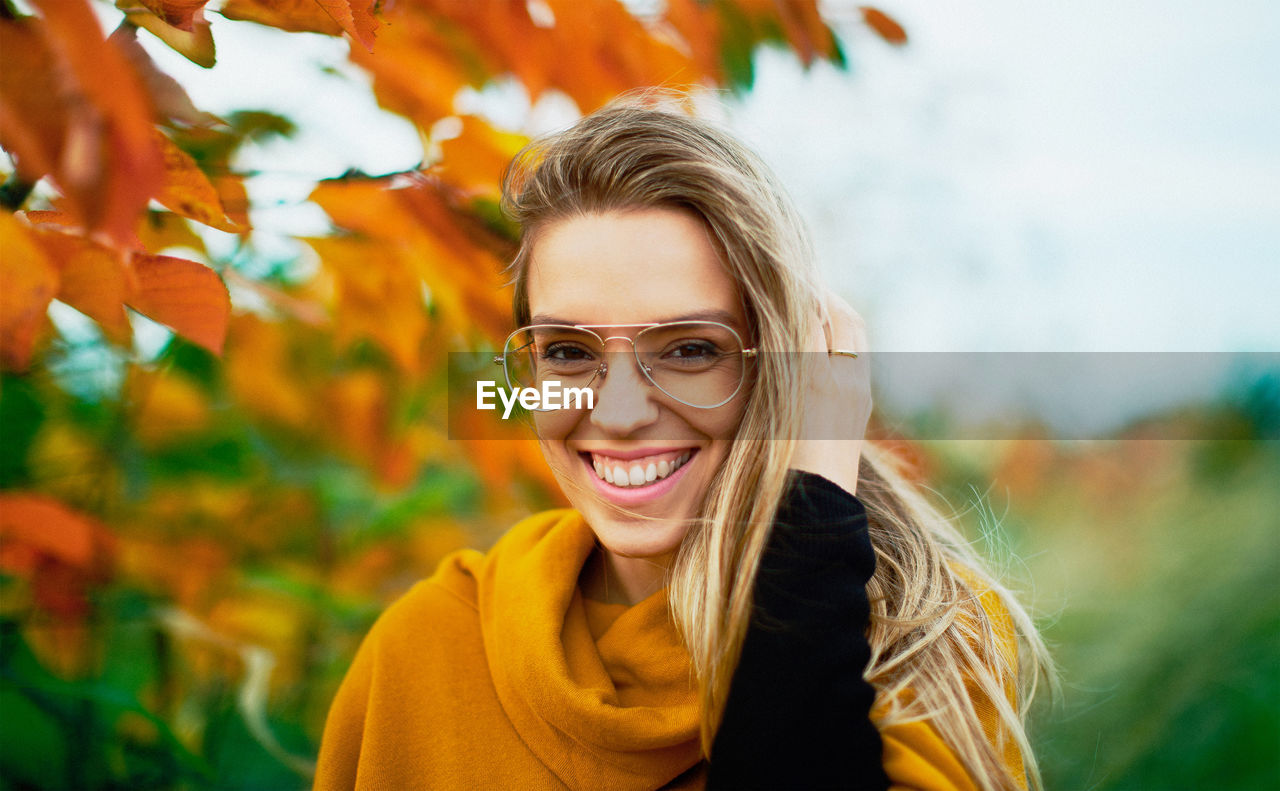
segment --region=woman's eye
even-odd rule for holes
[[[714,344],[706,341],[688,341],[673,346],[669,351],[669,356],[687,359],[703,359],[713,357],[718,354],[718,350]]]
[[[542,355],[545,359],[554,360],[571,361],[586,360],[591,358],[590,351],[578,345],[569,343],[556,343],[546,347]]]

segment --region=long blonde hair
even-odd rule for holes
[[[737,437],[706,498],[702,517],[689,530],[670,571],[669,598],[674,620],[688,648],[703,703],[702,744],[709,754],[749,623],[755,575],[784,489],[803,414],[797,391],[804,356],[788,353],[803,348],[820,301],[813,256],[803,225],[774,176],[755,154],[718,126],[646,100],[629,99],[591,114],[567,130],[530,144],[513,161],[504,179],[503,210],[522,227],[521,243],[511,266],[516,322],[528,323],[527,279],[531,254],[541,231],[559,220],[585,214],[657,207],[687,209],[702,219],[738,287],[759,356]],[[865,676],[877,687],[876,725],[880,727],[928,718],[982,788],[1021,788],[1002,758],[1005,739],[1019,746],[1034,786],[1040,778],[1023,723],[1037,671],[1049,668],[1047,653],[1024,607],[996,581],[956,528],[933,508],[875,445],[865,442],[857,493],[866,508],[878,567],[868,586],[872,658]],[[1020,642],[1018,668],[1012,667],[974,588],[992,590],[1008,612]],[[983,694],[1000,715],[1000,734],[985,734],[971,698]],[[1011,706],[1005,694],[1016,678],[1023,681],[1019,706]]]

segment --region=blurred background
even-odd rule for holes
[[[1050,8],[1003,0],[885,5],[762,0],[273,2],[268,0],[0,0],[0,456],[0,788],[307,788],[327,705],[362,636],[382,608],[457,547],[485,548],[522,515],[561,501],[536,447],[514,428],[505,440],[450,440],[448,353],[492,348],[511,327],[501,270],[516,237],[495,206],[500,169],[529,136],[555,129],[634,87],[692,85],[699,109],[730,124],[778,170],[810,224],[825,277],[867,317],[875,350],[908,353],[1184,353],[1250,363],[1203,367],[1205,374],[1127,379],[1115,396],[1090,401],[1090,429],[1062,439],[1053,403],[982,392],[987,410],[1020,409],[1018,431],[959,431],[942,383],[879,390],[877,428],[1031,602],[1061,668],[1062,699],[1037,705],[1032,730],[1049,789],[1280,789],[1280,367],[1280,266],[1280,7],[1264,2],[1079,4]]]

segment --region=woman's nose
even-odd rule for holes
[[[658,416],[658,407],[654,395],[655,390],[639,369],[636,356],[628,350],[606,353],[607,372],[595,382],[595,403],[589,417],[593,424],[614,435],[623,436],[631,434],[656,420]]]

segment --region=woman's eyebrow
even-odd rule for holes
[[[643,323],[666,323],[688,321],[712,321],[732,326],[737,326],[737,319],[730,311],[714,309],[655,319],[651,322]],[[530,324],[548,324],[594,326],[611,326],[609,325],[591,325],[576,321],[572,319],[545,314],[536,314],[530,318]],[[616,326],[632,326],[634,325],[620,324]]]
[[[530,318],[529,322],[531,325],[540,324],[572,325],[576,325],[579,323],[572,320],[547,314],[536,314]]]

